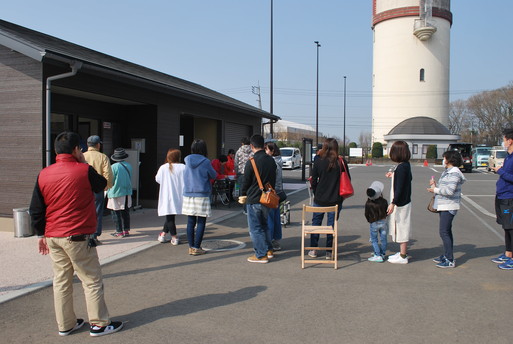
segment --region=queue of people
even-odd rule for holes
[[[91,336],[101,336],[117,332],[123,328],[123,322],[110,319],[104,296],[102,275],[96,248],[101,231],[101,218],[98,208],[107,191],[107,208],[112,210],[116,230],[113,236],[124,237],[129,236],[132,187],[131,183],[132,167],[126,160],[128,155],[123,148],[116,148],[111,158],[115,162],[112,166],[100,150],[101,140],[97,135],[88,139],[89,150],[85,155],[81,151],[79,134],[64,131],[55,138],[56,163],[42,170],[38,176],[30,205],[33,226],[38,236],[38,249],[40,254],[51,256],[54,275],[54,303],[59,336],[67,336],[83,326],[86,320],[76,317],[73,305],[73,276],[75,272],[84,287]],[[278,210],[269,208],[260,202],[262,183],[275,189],[281,200],[287,197],[283,189],[282,166],[279,149],[274,142],[265,143],[261,135],[255,134],[250,139],[244,138],[237,153],[230,149],[229,157],[220,157],[214,165],[207,157],[206,142],[200,139],[193,140],[190,153],[182,165],[180,151],[172,148],[167,152],[166,161],[158,170],[154,180],[160,185],[158,215],[165,216],[165,224],[157,240],[175,245],[180,243],[175,224],[176,215],[187,215],[187,235],[190,255],[197,256],[207,253],[201,246],[205,230],[207,216],[211,216],[211,202],[212,182],[221,173],[236,173],[241,184],[239,203],[246,205],[249,233],[255,253],[246,259],[253,263],[268,263],[281,247],[279,243],[282,236]],[[411,189],[412,175],[409,161],[411,156],[407,142],[397,140],[390,149],[390,159],[398,164],[384,175],[391,179],[390,205],[383,196],[384,183],[375,180],[366,190],[365,217],[370,225],[370,240],[373,250],[370,262],[389,262],[395,264],[407,264],[409,257],[407,252],[411,229]],[[439,215],[439,232],[443,245],[443,254],[433,259],[439,268],[454,268],[456,264],[453,251],[454,243],[452,223],[460,207],[462,186],[466,179],[458,168],[463,160],[457,151],[448,151],[443,154],[444,171],[437,182],[433,178],[427,191],[434,194],[433,208]],[[340,173],[349,171],[347,162],[338,155],[338,142],[331,137],[322,144],[312,170],[313,207],[338,205],[338,213],[328,213],[327,224],[332,225],[338,220],[344,199],[339,193]],[[496,208],[497,222],[502,225],[505,235],[505,252],[491,260],[504,270],[513,270],[513,129],[504,130],[503,145],[508,154],[502,167],[494,168],[499,176],[496,187]],[[400,246],[399,252],[386,256],[388,234]],[[313,213],[312,225],[322,225],[324,213]],[[318,247],[319,235],[311,235],[311,247]],[[333,236],[326,237],[326,247],[332,247]],[[331,251],[326,250],[326,259],[334,259]],[[318,253],[312,249],[307,255],[316,258]]]

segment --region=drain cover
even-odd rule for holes
[[[245,248],[246,244],[242,242],[234,240],[204,240],[202,243],[201,247],[206,251],[227,251],[240,249]]]

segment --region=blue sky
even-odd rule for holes
[[[187,0],[105,1],[89,0],[85,2],[20,0],[3,2],[0,18],[123,59],[206,86],[257,107],[257,96],[251,93],[251,87],[260,83],[263,109],[269,111],[270,21],[270,0]],[[343,137],[343,75],[347,76],[346,95],[346,137],[356,142],[361,131],[370,131],[372,98],[372,42],[371,17],[372,0],[274,0],[274,113],[284,119],[315,126],[316,48],[314,41],[320,41],[319,104],[319,130],[325,134]],[[451,34],[451,100],[465,99],[473,94],[507,85],[512,81],[513,37],[510,17],[513,12],[513,0],[452,0],[453,23]]]

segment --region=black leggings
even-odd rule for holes
[[[506,251],[511,252],[513,252],[513,229],[510,229],[506,230],[506,229],[504,230],[505,234],[505,243]]]
[[[168,233],[170,232],[172,236],[176,236],[177,234],[176,226],[175,221],[175,216],[177,215],[166,215],[166,220],[164,224],[163,231],[163,232]]]

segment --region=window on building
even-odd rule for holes
[[[425,71],[422,67],[420,70],[420,81],[423,82],[425,81]]]
[[[413,144],[413,149],[412,154],[414,155],[418,154],[418,146],[417,144]]]

